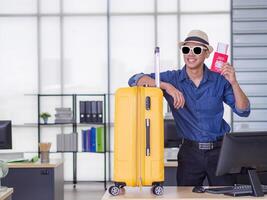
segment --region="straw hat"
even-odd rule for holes
[[[204,45],[205,46],[208,48],[210,54],[213,51],[213,47],[209,45],[208,35],[204,32],[200,30],[193,30],[189,32],[185,40],[181,42],[178,43],[179,47],[180,47],[184,45],[188,42],[191,42]]]

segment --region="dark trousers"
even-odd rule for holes
[[[219,155],[220,151],[220,146],[210,150],[202,150],[194,146],[188,145],[184,143],[181,147],[178,154],[177,182],[177,186],[199,186],[203,185],[204,178],[207,178],[210,186],[223,186],[234,185],[235,181],[235,177],[231,175],[217,176],[215,174]]]

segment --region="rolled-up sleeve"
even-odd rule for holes
[[[181,71],[179,70],[173,70],[171,71],[161,72],[160,75],[160,80],[164,82],[171,83],[169,84],[175,85],[176,83],[176,78],[178,74]],[[154,79],[155,79],[155,73],[147,74],[141,73],[133,75],[129,80],[128,83],[129,86],[136,86],[138,81],[142,76],[146,75]]]
[[[249,114],[251,109],[250,108],[250,103],[249,101],[248,107],[244,109],[240,109],[235,106],[235,109],[238,114],[239,112],[239,115],[242,115],[244,113],[248,113],[247,117]]]
[[[132,87],[132,86],[136,86],[138,81],[141,77],[145,75],[144,73],[138,73],[140,74],[136,74],[131,77],[128,82],[128,85]]]
[[[232,87],[228,81],[225,86],[224,95],[224,102],[232,108],[233,112],[237,114],[238,116],[243,117],[248,117],[250,113],[250,103],[249,101],[248,107],[244,109],[240,109],[236,107],[235,103],[235,99]]]

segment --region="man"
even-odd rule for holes
[[[182,186],[195,186],[203,184],[203,180],[207,177],[210,185],[234,185],[234,180],[229,176],[221,176],[217,177],[215,174],[221,143],[223,135],[230,132],[230,127],[223,118],[224,109],[223,102],[229,105],[236,114],[242,117],[247,117],[250,113],[250,107],[249,100],[240,87],[236,79],[234,68],[228,63],[223,64],[221,74],[210,71],[204,63],[205,59],[208,58],[213,49],[209,44],[208,38],[207,34],[199,30],[192,30],[184,41],[179,43],[180,48],[183,54],[185,65],[181,70],[177,70],[162,72],[160,75],[161,82],[160,86],[171,109],[176,125],[180,127],[184,140],[178,154],[177,185]],[[154,78],[156,74],[146,74],[140,73],[135,75],[129,79],[129,85],[132,86],[136,85],[140,86],[144,85],[155,86]]]

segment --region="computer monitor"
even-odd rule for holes
[[[240,173],[245,171],[248,173],[250,182],[255,196],[263,196],[261,185],[259,179],[257,175],[257,171],[267,171],[267,131],[265,132],[249,132],[229,133],[224,136],[219,158],[217,166],[216,175],[218,176],[228,174]]]
[[[12,125],[11,121],[5,120],[0,120],[0,149],[12,149],[12,132],[11,123]]]
[[[179,147],[180,144],[182,144],[182,140],[183,138],[181,134],[180,135],[179,127],[177,127],[174,120],[172,119],[164,119],[164,147],[166,148],[170,148]]]

